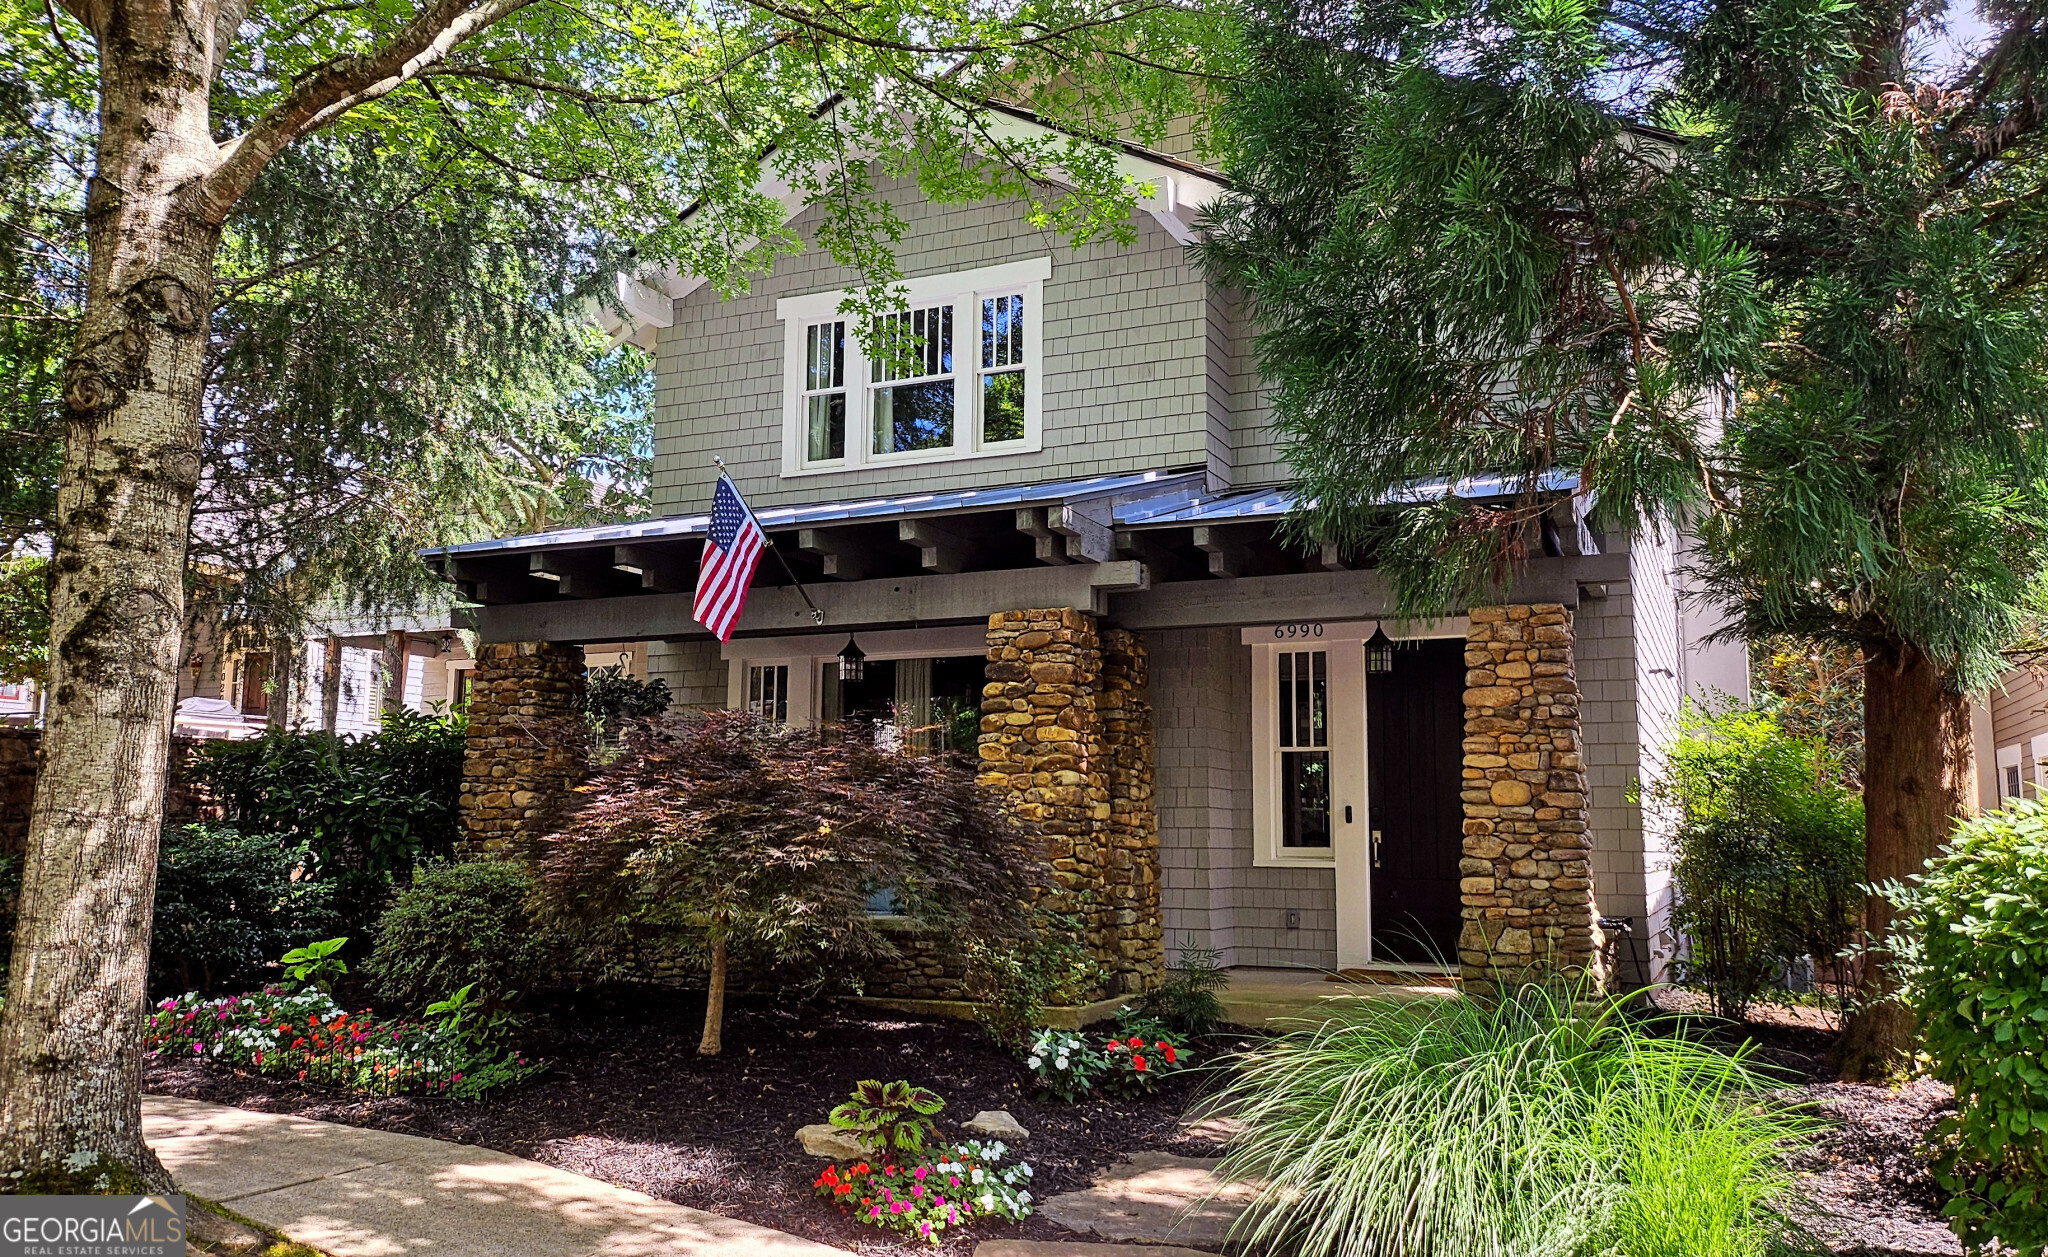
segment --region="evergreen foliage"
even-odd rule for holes
[[[1710,992],[1720,1015],[1739,1020],[1765,989],[1783,989],[1793,966],[1805,956],[1840,989],[1848,978],[1842,957],[1855,940],[1863,898],[1864,820],[1860,798],[1839,782],[1833,756],[1820,743],[1789,734],[1772,712],[1739,709],[1708,715],[1688,706],[1668,755],[1666,774],[1649,795],[1672,822],[1673,929],[1688,941],[1688,953],[1677,969],[1679,980]]]
[[[409,874],[416,860],[451,854],[459,830],[457,811],[464,744],[464,724],[459,717],[443,719],[402,710],[385,713],[379,733],[358,737],[271,729],[256,739],[209,743],[192,756],[190,775],[224,805],[231,820],[246,832],[272,834],[310,849],[316,870],[325,877],[349,870],[382,879]]]
[[[260,985],[266,966],[282,953],[331,934],[337,922],[332,906],[333,885],[310,878],[310,854],[304,846],[291,846],[270,835],[242,832],[227,826],[200,823],[168,831],[160,849],[150,957],[152,989],[159,995],[226,992]]]
[[[1952,1196],[1942,1208],[1971,1252],[2011,1252],[2030,1257],[2048,1252],[2048,1023],[2048,811],[2035,801],[2018,801],[1964,823],[1942,855],[1922,876],[1884,888],[1901,912],[1899,950],[1907,959],[1904,995],[1920,1020],[1932,1076],[1954,1086],[1960,1105],[1933,1139],[1936,1182]]]
[[[2033,9],[1997,10],[1983,55],[1939,73],[1919,54],[1943,7],[1866,3],[1560,5],[1549,0],[1461,0],[1420,18],[1405,0],[1303,1],[1270,5],[1250,36],[1252,71],[1235,84],[1223,115],[1237,190],[1217,208],[1200,258],[1210,273],[1247,289],[1259,323],[1258,348],[1305,503],[1298,529],[1372,554],[1418,609],[1457,604],[1542,549],[1555,474],[1574,475],[1596,525],[1656,532],[1669,519],[1696,518],[1708,543],[1701,571],[1749,631],[1847,643],[1908,642],[1965,689],[1990,682],[2048,553],[2048,441],[2042,292],[2048,223],[2031,85],[2045,46]],[[1501,480],[1501,490],[1385,508],[1419,483]]]
[[[381,999],[407,1012],[417,1012],[467,986],[475,985],[477,1003],[494,1007],[544,987],[560,973],[561,943],[534,920],[529,903],[535,884],[530,870],[516,860],[484,859],[453,863],[424,863],[376,924],[374,949],[362,970]]]

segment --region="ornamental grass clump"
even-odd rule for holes
[[[1761,1257],[1783,1251],[1796,1231],[1783,1212],[1790,1181],[1781,1154],[1806,1128],[1801,1120],[1761,1104],[1758,1078],[1740,1056],[1648,1032],[1611,1000],[1578,1007],[1570,994],[1530,988],[1491,1004],[1468,998],[1420,1002],[1333,1000],[1330,1018],[1244,1057],[1217,1105],[1246,1124],[1219,1175],[1262,1184],[1232,1239],[1252,1249],[1319,1257]]]

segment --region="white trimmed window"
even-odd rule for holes
[[[1996,757],[1999,785],[1999,796],[2001,801],[2021,797],[2023,788],[2021,761],[2021,747],[2017,744],[1997,748]]]
[[[1032,452],[1042,448],[1039,316],[1051,259],[1041,259],[905,281],[906,307],[877,318],[863,344],[841,309],[845,290],[778,300],[776,313],[786,326],[784,475]]]
[[[787,664],[751,665],[748,670],[746,706],[753,714],[777,723],[788,723],[790,669]]]

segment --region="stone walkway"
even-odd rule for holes
[[[1218,1161],[1183,1157],[1160,1152],[1139,1152],[1101,1172],[1089,1189],[1054,1196],[1039,1205],[1039,1215],[1069,1230],[1105,1241],[1153,1245],[1169,1245],[1214,1252],[1222,1249],[1229,1229],[1255,1195],[1255,1186],[1245,1183],[1219,1185],[1212,1172]],[[1033,1257],[1020,1251],[1001,1257]]]
[[[845,1257],[845,1251],[759,1226],[670,1203],[558,1169],[478,1147],[151,1095],[144,1101],[145,1136],[182,1188],[337,1257],[389,1257],[430,1253],[435,1257],[809,1257]]]

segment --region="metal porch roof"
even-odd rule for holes
[[[1285,487],[1269,486],[1214,495],[1200,494],[1174,495],[1125,504],[1115,513],[1116,526],[1138,529],[1208,525],[1285,516],[1295,508],[1295,495]],[[1507,478],[1495,476],[1421,483],[1382,498],[1383,505],[1420,503],[1453,496],[1461,498],[1499,498],[1521,491],[1521,485]],[[1534,487],[1539,492],[1567,492],[1578,488],[1577,472],[1554,470],[1539,477]]]
[[[754,514],[765,531],[836,523],[869,522],[1022,507],[1121,494],[1150,487],[1178,506],[1190,502],[1204,472],[1156,470],[1034,485],[953,491],[759,510]],[[560,549],[604,543],[628,544],[646,540],[699,538],[707,532],[709,517],[708,513],[665,517],[641,522],[599,525],[472,542],[422,551],[423,557],[483,556]],[[1191,492],[1173,492],[1184,484]]]

